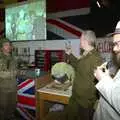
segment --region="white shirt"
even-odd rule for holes
[[[119,70],[116,75],[113,79],[109,76],[104,76],[98,83],[97,85],[96,83],[96,87],[100,92],[109,102],[120,114],[120,70]],[[112,108],[101,96],[100,98],[97,109],[94,115],[94,120],[120,120],[120,117]]]

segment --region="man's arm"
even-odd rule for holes
[[[120,102],[119,104],[120,100],[120,81],[117,81],[117,82],[109,76],[104,76],[96,85],[96,87],[98,90],[108,101],[119,113],[120,111]]]
[[[74,67],[75,69],[77,66],[78,59],[71,53],[70,54],[66,54],[66,59],[67,63],[68,63]]]

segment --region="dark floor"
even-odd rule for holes
[[[16,109],[15,114],[15,118],[13,119],[18,120],[25,120]]]

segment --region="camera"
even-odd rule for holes
[[[104,62],[100,67],[99,65],[100,70],[101,68],[104,73],[108,68],[109,64],[108,63],[110,62]]]

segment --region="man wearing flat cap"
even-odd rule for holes
[[[5,38],[0,38],[0,120],[14,120],[13,115],[14,117],[14,112],[16,108],[16,96],[17,90],[16,75],[17,71],[16,73],[16,62],[14,58],[11,53],[12,52],[12,48],[11,44],[9,40]]]
[[[96,85],[96,87],[100,93],[101,95],[98,106],[97,105],[97,109],[94,115],[94,120],[120,120],[120,70],[119,68],[116,74],[113,78],[109,75],[109,69],[107,69],[104,71],[103,72],[101,68],[99,65],[95,71],[94,70],[94,75],[98,80],[99,81]],[[112,35],[113,37],[113,51],[115,55],[116,56],[114,56],[117,63],[118,67],[120,67],[120,20],[117,24],[116,28],[114,33],[108,35]]]

